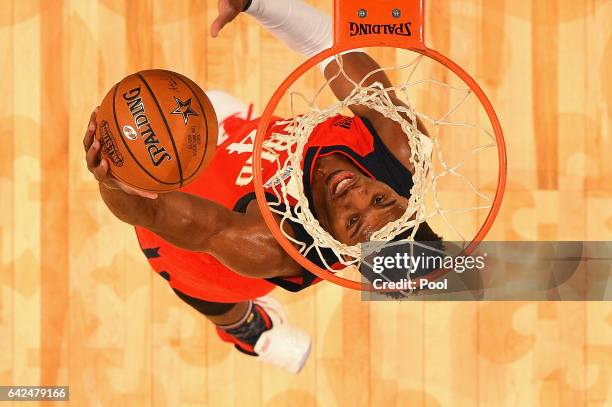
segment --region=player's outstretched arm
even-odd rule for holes
[[[302,0],[285,0],[281,1],[271,0],[219,0],[219,14],[212,28],[213,37],[217,35],[220,28],[235,18],[241,9],[254,18],[273,35],[293,50],[306,56],[311,57],[332,46],[333,38],[332,20],[330,16],[306,3]],[[361,49],[341,54],[343,74],[338,76],[339,68],[335,58],[328,58],[319,64],[329,82],[329,86],[340,101],[346,99],[354,89],[354,82],[359,83],[365,79],[364,86],[377,82],[386,88],[391,87],[390,80],[384,71],[373,72],[380,68],[379,64]],[[402,132],[400,124],[367,107],[359,105],[351,105],[351,109],[355,115],[365,118],[369,121],[388,147],[405,166],[412,170],[411,153],[406,137],[398,137]],[[396,106],[406,106],[392,91],[387,94]],[[422,133],[428,135],[425,126],[417,119],[418,126]]]
[[[234,212],[212,201],[182,192],[171,192],[158,195],[133,189],[113,178],[109,171],[108,161],[100,155],[100,143],[94,135],[96,128],[96,112],[93,112],[83,141],[86,152],[86,159],[88,168],[99,182],[100,193],[105,203],[114,215],[121,220],[132,225],[145,227],[175,246],[188,250],[209,253],[229,268],[242,275],[257,278],[300,275],[301,268],[290,258],[270,233],[256,205],[250,204],[245,214]]]

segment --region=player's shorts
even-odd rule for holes
[[[188,251],[172,245],[147,229],[136,227],[137,236],[142,249],[153,269],[168,281],[171,287],[189,296],[208,301],[225,303],[246,301],[268,294],[276,285],[263,279],[243,277],[231,271],[213,257],[207,254]]]

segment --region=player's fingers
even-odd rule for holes
[[[93,141],[96,128],[95,122],[90,122],[86,131],[85,135],[83,139],[83,145],[86,152],[88,151],[91,146]]]
[[[99,108],[98,106],[91,114],[87,129],[83,141],[84,148],[87,153],[92,143],[95,134],[96,126],[96,119]]]
[[[94,140],[90,147],[87,151],[86,156],[86,160],[88,169],[93,172],[93,171],[100,163],[100,143],[98,139],[94,139]]]
[[[217,36],[224,26],[236,18],[236,17],[240,12],[240,10],[237,10],[231,7],[225,8],[219,11],[219,15],[217,17],[213,22],[211,26],[211,33],[212,37],[217,37]]]
[[[105,182],[107,180],[108,176],[108,163],[106,159],[102,159],[104,160],[101,160],[99,165],[94,168],[92,172],[97,180],[101,182]]]
[[[97,115],[100,107],[98,105],[92,112],[90,116],[90,122],[96,122]]]
[[[224,23],[224,17],[221,13],[214,21],[211,26],[211,37],[216,38],[223,27],[226,23],[225,21]]]

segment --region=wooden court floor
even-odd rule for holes
[[[313,356],[300,376],[290,376],[245,357],[218,340],[210,324],[178,300],[162,280],[148,268],[131,229],[113,218],[98,197],[96,185],[85,168],[81,141],[88,117],[109,87],[129,72],[152,67],[172,69],[193,78],[204,88],[225,90],[261,109],[279,83],[303,58],[291,52],[243,15],[214,41],[207,30],[215,15],[216,1],[128,0],[3,0],[0,4],[0,338],[0,385],[69,385],[73,406],[522,406],[612,406],[612,308],[609,303],[505,302],[475,303],[361,303],[359,295],[324,282],[300,294],[274,293],[286,306],[294,324],[309,332],[314,340]],[[455,60],[477,79],[496,106],[508,143],[509,175],[507,194],[498,220],[491,232],[490,239],[609,240],[612,236],[612,73],[612,2],[603,0],[430,0],[427,6],[428,44]],[[310,1],[330,12],[331,0]]]

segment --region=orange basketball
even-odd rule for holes
[[[108,158],[111,174],[122,182],[139,189],[154,192],[165,192],[175,190],[193,181],[212,158],[216,145],[218,129],[217,119],[210,100],[199,86],[189,79],[177,73],[164,70],[145,70],[128,76],[113,87],[103,100],[97,118],[98,129],[96,133],[101,142],[103,157]]]

